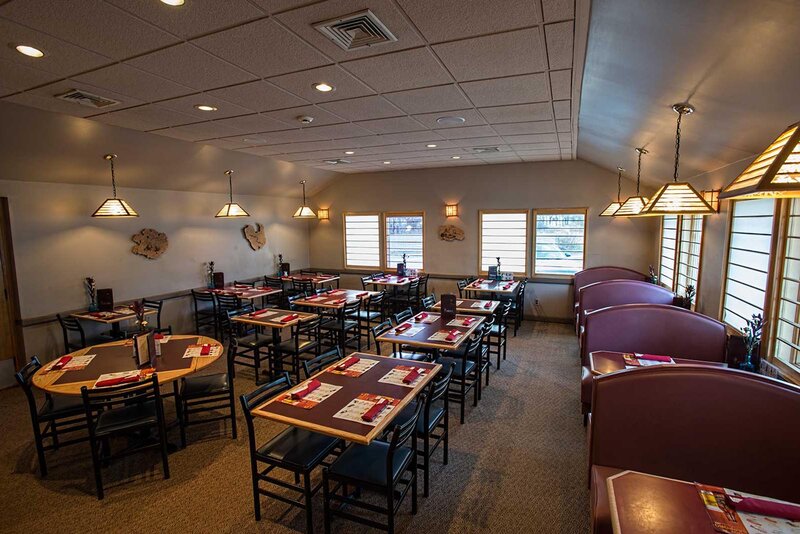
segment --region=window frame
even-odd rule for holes
[[[393,217],[414,216],[418,216],[422,218],[422,267],[419,272],[425,272],[425,268],[427,252],[426,246],[427,242],[425,236],[426,231],[425,214],[424,210],[418,211],[401,211],[383,212],[381,221],[383,238],[382,253],[383,270],[390,272],[396,272],[397,269],[396,265],[389,265],[388,259],[389,249],[388,243],[389,241],[389,236],[387,228],[387,219]]]
[[[369,270],[376,269],[382,270],[384,262],[382,255],[383,248],[383,224],[382,213],[378,211],[368,211],[366,212],[345,212],[342,214],[343,258],[343,263],[344,269],[365,269]],[[347,216],[378,216],[378,248],[379,266],[349,265],[347,261]]]
[[[658,275],[658,281],[659,285],[666,286],[661,280],[663,269],[664,234],[666,218],[674,216],[676,218],[675,239],[675,244],[674,255],[672,263],[672,277],[669,289],[674,291],[677,275],[678,260],[680,243],[681,217],[680,215],[666,215],[661,218],[659,237]]]
[[[692,310],[696,309],[699,301],[700,293],[700,283],[702,279],[703,256],[703,252],[705,248],[705,233],[706,229],[705,225],[706,217],[697,215],[676,215],[676,235],[675,239],[676,245],[672,268],[673,272],[672,283],[669,289],[677,294],[679,281],[681,274],[681,256],[685,247],[691,246],[692,241],[685,241],[683,238],[685,226],[688,223],[687,218],[700,217],[700,236],[697,271],[697,278],[694,283],[696,293],[692,305]],[[659,284],[665,285],[661,283],[661,275],[663,267],[664,229],[665,217],[662,217],[659,235],[659,253],[658,257],[659,261],[658,266]],[[695,232],[691,228],[688,232]]]
[[[525,268],[524,272],[512,271],[513,275],[527,276],[530,268],[528,248],[531,236],[530,231],[530,209],[482,209],[478,211],[477,231],[478,235],[477,264],[477,271],[479,275],[484,275],[488,274],[488,270],[482,270],[482,256],[483,236],[482,232],[483,226],[483,214],[497,214],[508,213],[525,214],[526,219],[525,224]]]
[[[575,274],[541,273],[537,273],[536,268],[536,222],[538,214],[580,214],[584,215],[583,240],[582,269],[586,269],[588,227],[589,220],[588,213],[588,207],[578,207],[574,208],[536,208],[532,209],[531,225],[532,231],[532,239],[530,243],[531,269],[531,273],[534,278],[541,277],[560,279],[573,279]]]

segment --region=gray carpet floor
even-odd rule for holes
[[[477,408],[468,407],[466,424],[458,425],[456,405],[451,407],[450,463],[443,467],[440,454],[435,455],[431,477],[431,497],[420,498],[418,515],[410,515],[410,498],[405,501],[396,522],[398,532],[457,533],[584,533],[588,531],[588,494],[586,482],[586,437],[580,415],[577,342],[570,325],[525,322],[517,338],[510,338],[508,359],[493,376]],[[239,417],[239,439],[231,440],[229,429],[220,424],[191,427],[188,447],[170,455],[171,480],[163,480],[158,456],[147,453],[118,460],[105,470],[106,498],[100,502],[95,497],[91,464],[87,444],[78,444],[48,453],[48,478],[38,478],[28,410],[22,391],[16,388],[0,391],[0,455],[2,508],[0,532],[263,532],[290,533],[305,532],[304,511],[264,498],[260,523],[253,518],[246,425]],[[259,445],[284,428],[279,425],[257,420]],[[333,532],[351,533],[370,532],[368,528],[339,519],[334,521]],[[254,389],[251,373],[239,372],[235,384],[238,393]],[[316,532],[322,532],[322,492],[315,497]],[[177,442],[177,428],[170,435]]]

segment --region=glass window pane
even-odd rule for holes
[[[584,249],[586,216],[584,211],[568,212],[550,212],[546,210],[537,210],[535,213],[534,274],[572,275],[584,268],[585,251]]]

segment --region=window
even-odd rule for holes
[[[800,371],[800,306],[798,302],[800,298],[800,200],[794,199],[790,201],[788,217],[785,227],[785,238],[783,263],[780,279],[780,291],[775,314],[776,318],[772,348],[774,357]]]
[[[675,282],[675,292],[681,296],[685,295],[687,286],[693,286],[699,295],[698,287],[699,273],[701,262],[703,224],[705,217],[698,215],[686,215],[680,217],[680,223],[677,268],[677,276]],[[693,306],[697,303],[696,297]]]
[[[363,214],[345,213],[344,218],[345,268],[358,267],[381,267],[380,248],[380,214]]]
[[[528,210],[490,211],[486,210],[479,213],[480,225],[479,247],[480,273],[487,273],[489,266],[497,265],[497,258],[500,258],[502,271],[525,275],[527,272]]]
[[[674,215],[667,215],[662,218],[662,223],[659,268],[659,282],[668,288],[673,289],[675,274],[675,265],[677,245],[678,229],[678,216]]]
[[[734,201],[732,207],[731,226],[722,314],[723,321],[740,330],[746,326],[745,320],[750,319],[753,314],[763,314],[769,273],[775,203],[774,199],[763,199]]]
[[[534,275],[573,275],[584,268],[585,248],[585,233],[586,209],[558,210],[543,210],[534,210]]]
[[[423,270],[424,234],[424,213],[393,213],[385,215],[386,257],[386,268],[391,269],[403,261],[403,255],[406,254],[407,267]]]

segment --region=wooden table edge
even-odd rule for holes
[[[234,316],[231,320],[235,322],[240,322],[270,328],[283,328],[296,325],[296,324],[317,318],[318,314],[303,312],[290,312],[287,310],[279,310],[283,312],[298,313],[301,317],[285,323],[263,322],[258,320],[258,318],[250,318],[241,316]]]
[[[128,320],[136,319],[136,315],[132,310],[131,313],[115,319],[107,319],[97,318],[89,315],[89,312],[85,313],[73,313],[69,315],[73,318],[87,320],[105,324],[111,324]],[[144,316],[152,315],[157,313],[157,310],[149,309],[144,311]]]
[[[457,342],[450,343],[444,342],[425,342],[410,340],[398,340],[397,338],[387,339],[388,332],[393,331],[396,326],[389,331],[377,337],[375,341],[396,344],[404,344],[410,346],[416,346],[424,348],[429,348],[441,350],[453,350],[458,349],[473,332],[480,325],[486,320],[484,316],[477,316],[475,323],[469,326],[462,336],[458,338]]]

